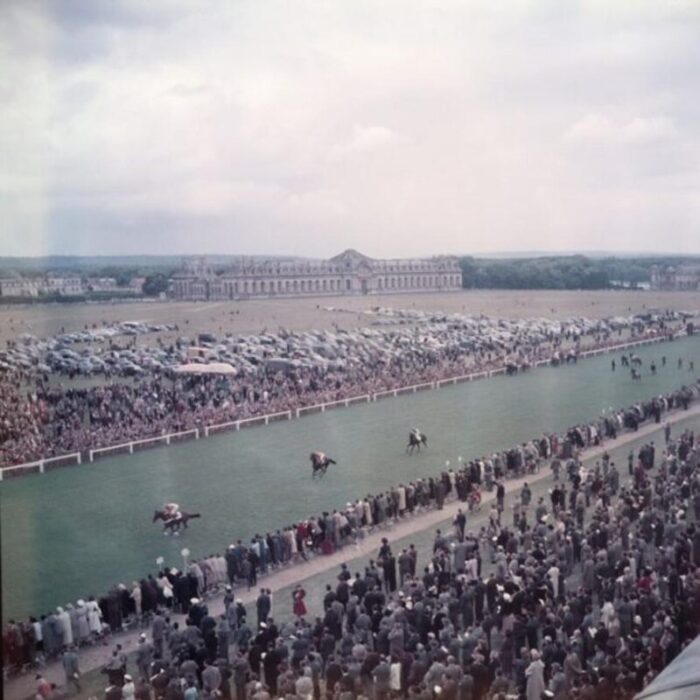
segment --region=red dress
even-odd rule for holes
[[[300,588],[301,589],[296,589],[293,593],[293,612],[295,616],[301,617],[307,615],[307,609],[305,605],[304,600],[306,594],[305,590]]]

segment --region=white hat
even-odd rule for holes
[[[200,601],[198,598],[194,597],[190,599],[190,604],[195,605],[199,603]]]

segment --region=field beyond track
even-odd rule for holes
[[[52,304],[0,306],[0,346],[24,332],[41,337],[79,330],[89,326],[122,321],[140,321],[157,324],[178,323],[179,332],[158,334],[164,340],[173,340],[179,335],[194,337],[198,332],[251,334],[283,327],[290,330],[332,329],[335,325],[347,329],[370,325],[374,318],[366,312],[377,306],[403,309],[491,316],[510,319],[540,317],[562,319],[572,317],[598,318],[643,313],[652,309],[666,309],[700,311],[700,296],[695,292],[503,290],[467,290],[453,293],[379,295],[364,297],[320,297],[213,302],[150,301],[110,303]],[[138,342],[155,342],[155,334],[150,341],[141,338]]]

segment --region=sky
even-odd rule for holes
[[[350,247],[376,258],[517,251],[592,251],[700,253],[700,0],[503,1],[399,0],[175,1],[114,0],[107,2],[4,0],[0,5],[0,255],[97,254],[276,254],[328,257]]]

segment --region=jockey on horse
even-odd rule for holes
[[[310,460],[312,464],[312,475],[314,478],[317,474],[324,475],[329,465],[337,462],[324,454],[323,452],[315,451],[310,454]]]
[[[407,446],[406,451],[412,453],[417,446],[419,453],[421,444],[427,446],[427,437],[421,433],[419,429],[413,426],[409,434],[409,442]]]
[[[180,511],[180,506],[176,503],[166,503],[163,508],[163,519],[165,523],[175,522],[176,521],[182,519],[182,514]]]

